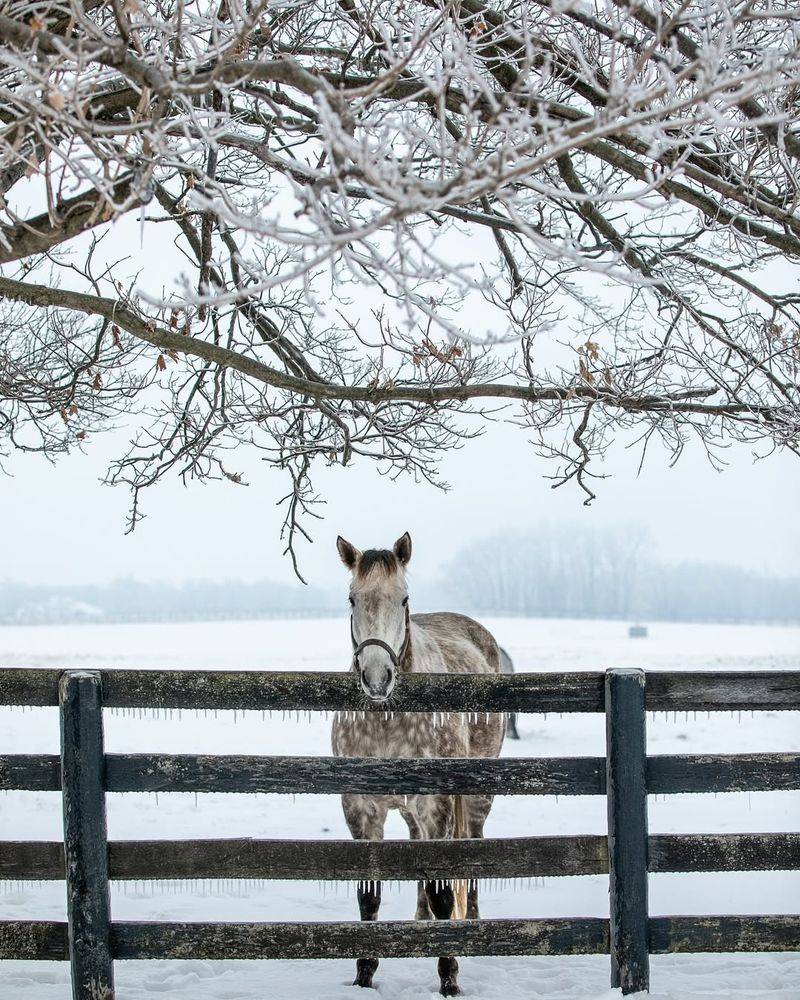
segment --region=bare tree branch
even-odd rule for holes
[[[480,416],[520,425],[538,452],[552,460],[554,485],[575,484],[590,503],[611,441],[660,443],[676,461],[694,438],[713,462],[733,442],[766,452],[800,450],[800,189],[797,177],[800,59],[795,12],[738,0],[662,4],[484,0],[305,0],[279,5],[61,2],[57,5],[10,3],[0,15],[0,459],[14,448],[56,456],[123,422],[131,440],[106,477],[132,490],[131,527],[142,517],[145,490],[167,476],[245,483],[236,460],[243,444],[287,476],[282,532],[298,573],[297,548],[318,508],[311,475],[320,464],[372,462],[388,476],[411,475],[438,486],[440,456],[481,432]],[[135,215],[143,241],[174,261],[157,285],[136,275],[148,251],[115,257],[105,224]]]

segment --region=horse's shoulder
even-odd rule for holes
[[[432,612],[411,615],[411,621],[420,628],[441,647],[445,650],[448,645],[462,643],[466,640],[473,644],[485,658],[491,670],[499,673],[499,647],[492,634],[478,622],[468,616],[454,612]]]

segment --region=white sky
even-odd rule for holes
[[[729,469],[716,473],[698,447],[690,447],[675,468],[653,447],[643,473],[637,478],[639,453],[619,446],[609,454],[606,470],[612,477],[597,483],[598,498],[590,508],[582,507],[583,494],[572,484],[553,491],[546,477],[555,466],[535,456],[522,429],[491,424],[485,437],[447,454],[441,473],[453,488],[448,494],[407,479],[390,483],[367,464],[317,471],[315,485],[326,498],[325,521],[310,524],[315,543],[303,549],[302,565],[310,584],[345,586],[334,543],[340,532],[360,547],[389,545],[407,529],[414,538],[413,568],[417,577],[432,578],[466,541],[506,530],[537,531],[565,521],[600,525],[632,521],[647,528],[654,546],[665,559],[717,561],[788,575],[800,573],[800,461],[787,453],[754,464],[750,449],[739,445],[728,452]],[[102,582],[121,576],[178,581],[192,578],[293,580],[289,560],[282,558],[278,534],[282,517],[274,502],[287,491],[286,480],[246,451],[228,456],[230,467],[247,472],[250,488],[224,484],[161,485],[142,498],[148,517],[132,535],[124,535],[128,493],[99,484],[109,458],[124,451],[125,432],[91,441],[86,455],[74,454],[53,468],[36,456],[14,455],[5,466],[13,477],[0,479],[0,577],[36,582]],[[105,251],[111,257],[129,255],[130,273],[139,273],[139,285],[157,293],[166,278],[173,284],[186,263],[169,242],[142,238],[134,214],[109,227]],[[369,293],[360,288],[356,309],[369,307]]]
[[[552,490],[544,477],[553,467],[535,456],[520,429],[495,425],[484,438],[448,455],[442,470],[453,488],[448,494],[407,479],[392,484],[366,465],[320,471],[316,484],[326,496],[325,520],[311,524],[315,542],[304,550],[303,565],[310,583],[326,586],[345,583],[333,542],[339,532],[361,547],[390,545],[406,528],[413,534],[415,577],[432,578],[466,541],[505,530],[537,531],[563,521],[599,525],[633,521],[648,529],[655,547],[666,559],[719,561],[787,575],[797,574],[800,561],[800,462],[788,454],[753,464],[748,449],[731,450],[729,470],[716,473],[697,449],[690,450],[674,469],[655,451],[637,479],[638,454],[618,448],[607,464],[612,477],[598,484],[598,498],[588,510],[574,485]],[[99,484],[105,458],[125,441],[108,437],[94,443],[86,455],[74,454],[53,468],[34,456],[15,456],[8,466],[14,477],[0,479],[0,551],[3,555],[0,576],[33,582],[101,582],[125,575],[178,582],[189,578],[293,580],[288,560],[281,558],[278,531],[281,517],[273,504],[285,491],[285,480],[243,451],[235,466],[248,469],[249,488],[228,484],[159,486],[143,499],[148,518],[130,535],[124,535],[128,493]]]

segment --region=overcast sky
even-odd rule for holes
[[[519,428],[495,425],[484,438],[446,456],[442,472],[453,488],[447,493],[406,479],[392,484],[367,465],[318,471],[317,486],[325,494],[324,521],[311,524],[315,542],[303,549],[303,565],[310,583],[326,586],[345,583],[333,542],[339,532],[361,547],[389,544],[406,529],[414,536],[414,576],[434,576],[466,541],[505,530],[538,531],[561,521],[600,525],[632,521],[648,529],[655,549],[667,559],[719,561],[786,575],[798,574],[800,562],[800,460],[785,454],[754,464],[747,448],[729,452],[730,469],[717,474],[697,449],[690,450],[672,470],[664,456],[655,453],[637,478],[638,454],[619,448],[611,454],[606,470],[613,475],[598,484],[598,498],[588,510],[573,485],[553,490],[545,476],[553,467],[535,456]],[[7,464],[12,477],[0,479],[0,550],[3,554],[2,577],[35,582],[102,582],[121,576],[178,581],[192,578],[292,580],[291,566],[280,554],[278,535],[281,516],[274,501],[286,491],[284,479],[243,451],[236,464],[246,469],[251,485],[246,488],[228,484],[159,486],[143,499],[148,517],[132,535],[124,535],[128,496],[124,489],[99,484],[107,458],[125,442],[120,436],[97,440],[86,455],[75,454],[53,468],[36,457],[17,455]]]
[[[582,493],[572,484],[553,491],[546,477],[555,471],[553,463],[537,458],[521,429],[495,423],[484,437],[446,455],[441,475],[453,487],[447,494],[406,478],[393,483],[379,476],[371,465],[316,470],[315,484],[327,501],[323,521],[310,523],[315,543],[302,549],[302,566],[310,583],[325,586],[345,583],[334,545],[339,532],[361,547],[388,546],[406,529],[413,534],[415,575],[434,576],[467,541],[506,530],[535,531],[563,522],[599,525],[632,521],[648,529],[653,547],[666,559],[717,561],[785,575],[800,574],[800,460],[787,453],[754,464],[750,449],[739,445],[726,454],[730,467],[722,474],[713,470],[700,448],[690,446],[674,469],[653,445],[643,472],[637,477],[639,452],[618,447],[609,454],[605,469],[611,477],[596,484],[597,500],[585,509]],[[142,498],[147,518],[132,535],[125,535],[128,493],[99,484],[109,460],[125,451],[125,429],[90,441],[87,454],[76,453],[52,467],[36,456],[17,454],[5,464],[11,478],[0,478],[0,577],[36,582],[103,582],[121,576],[178,581],[194,578],[293,580],[291,565],[282,555],[278,536],[282,517],[274,502],[288,491],[286,480],[245,449],[229,456],[231,468],[244,471],[251,485],[247,488],[226,484],[160,485]],[[169,241],[142,241],[135,213],[109,226],[104,247],[109,259],[130,254],[130,271],[138,274],[138,286],[157,294],[167,275],[174,282],[186,263]],[[369,291],[360,288],[356,308],[369,309]],[[543,357],[549,337],[537,345]]]

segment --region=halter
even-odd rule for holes
[[[353,617],[351,613],[350,622],[351,639],[353,650],[353,666],[358,666],[359,655],[367,646],[374,645],[379,647],[388,653],[395,669],[399,669],[408,652],[410,644],[410,611],[407,603],[405,609],[405,635],[399,654],[396,654],[389,644],[378,638],[367,638],[360,643],[356,643],[353,628]]]

